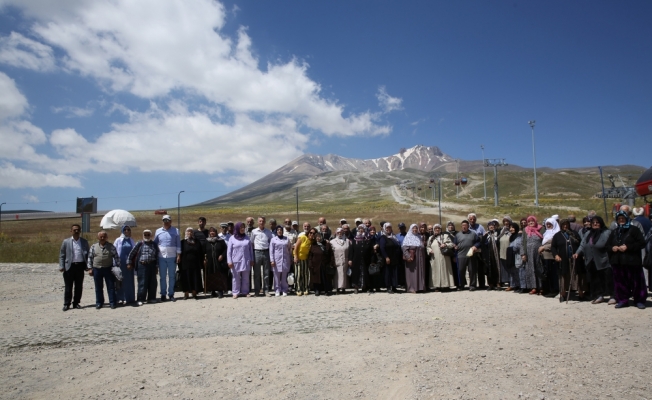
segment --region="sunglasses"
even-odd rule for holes
[[[152,235],[150,234],[144,234],[144,237],[149,237]]]

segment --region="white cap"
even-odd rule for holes
[[[162,220],[166,220],[166,219],[171,221],[171,219],[170,215],[167,214],[163,216],[162,219]]]
[[[358,223],[356,222],[362,222],[362,219],[358,217],[359,218],[356,218],[354,222]]]

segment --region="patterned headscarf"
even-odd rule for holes
[[[402,248],[413,247],[420,247],[424,244],[422,244],[421,234],[419,233],[415,234],[412,232],[413,228],[417,227],[417,224],[412,224],[407,232],[402,244]]]

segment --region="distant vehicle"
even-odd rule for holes
[[[167,210],[161,209],[159,209],[154,212],[155,215],[164,215],[168,214]]]

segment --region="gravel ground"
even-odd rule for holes
[[[573,302],[561,304],[555,299],[501,292],[467,292],[389,295],[385,293],[275,298],[182,300],[139,307],[95,310],[93,282],[86,276],[82,303],[85,309],[62,312],[63,281],[54,264],[1,264],[0,343],[2,350],[0,398],[175,399],[276,397],[294,399],[389,398],[532,399],[643,399],[652,397],[649,374],[652,352],[652,309],[640,310],[633,307],[616,311],[612,306]]]

